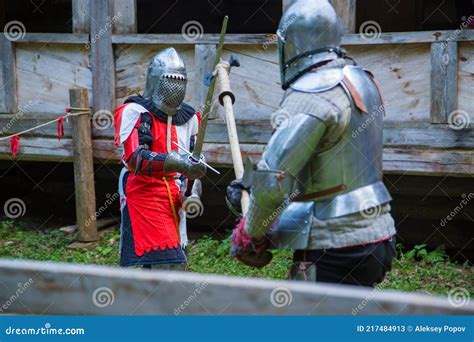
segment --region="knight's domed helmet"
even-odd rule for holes
[[[327,60],[331,60],[343,54],[339,47],[341,42],[342,33],[337,15],[329,0],[297,0],[283,15],[280,21],[277,33],[278,39],[281,79],[283,89],[287,89],[290,83],[294,81],[309,69],[318,64]]]
[[[149,65],[144,93],[144,97],[151,100],[158,109],[169,115],[175,115],[184,99],[186,90],[187,78],[186,69],[184,61],[174,48],[167,48],[154,56]]]

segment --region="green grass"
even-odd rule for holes
[[[74,237],[68,236],[57,230],[39,232],[30,230],[24,225],[7,221],[0,224],[0,258],[12,258],[69,262],[106,265],[118,265],[119,257],[119,232],[115,229],[104,234],[95,248],[89,249],[68,249],[67,246],[74,241]],[[435,294],[447,294],[452,288],[465,288],[474,297],[474,273],[471,265],[452,262],[441,247],[433,251],[428,251],[425,245],[418,246],[407,252],[399,245],[399,255],[393,266],[392,270],[380,286],[387,289],[425,292]],[[194,242],[190,245],[188,258],[190,271],[196,272],[229,275],[286,279],[291,261],[291,251],[275,251],[271,264],[260,270],[250,268],[241,264],[229,256],[230,243],[229,239],[221,241],[206,237]]]

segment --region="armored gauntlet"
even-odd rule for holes
[[[205,176],[207,169],[205,165],[199,162],[195,162],[189,155],[181,154],[175,151],[171,151],[167,156],[165,160],[163,169],[165,173],[169,173],[176,172],[180,173],[190,179],[199,179]]]

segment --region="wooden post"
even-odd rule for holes
[[[73,29],[73,33],[78,34],[89,33],[90,29],[90,5],[89,0],[72,0],[72,11]]]
[[[96,204],[94,179],[93,156],[91,133],[91,117],[87,114],[72,117],[72,137],[74,157],[74,170],[75,190],[76,214],[77,224],[79,228],[78,241],[85,242],[95,241],[98,239],[96,221]],[[69,94],[71,107],[76,108],[89,108],[87,89],[81,88],[79,89],[70,89]]]
[[[349,33],[356,33],[356,0],[330,0],[339,18],[344,34]],[[282,0],[283,12],[287,10],[291,5],[298,0]]]
[[[204,83],[205,76],[212,73],[213,64],[215,59],[216,51],[216,44],[196,44],[195,47],[195,102],[195,108],[202,109],[205,103],[209,86],[208,88]],[[217,111],[211,111],[209,114],[209,119],[215,119]]]
[[[282,0],[283,13],[297,0]]]
[[[137,5],[136,0],[114,0],[112,3],[113,18],[112,16],[113,24],[113,33],[120,34],[133,33],[137,33]]]
[[[0,37],[0,113],[14,113],[18,112],[17,95],[16,64],[15,59],[15,54],[13,42],[7,39],[5,34],[1,34]]]
[[[349,33],[356,33],[356,0],[332,0],[333,7],[334,7],[339,18],[344,34]]]
[[[458,89],[457,79],[458,75],[458,43],[455,41],[437,42],[431,44],[431,123],[447,123],[449,114],[457,109]]]
[[[104,111],[112,113],[115,106],[115,67],[112,43],[112,29],[110,21],[110,15],[109,0],[95,0],[90,2],[91,24],[91,64],[93,84],[93,112]]]

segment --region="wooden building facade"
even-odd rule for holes
[[[120,155],[113,142],[112,112],[127,97],[143,91],[147,64],[156,52],[172,45],[185,57],[189,79],[187,100],[197,108],[202,107],[207,89],[203,80],[210,71],[217,44],[216,20],[207,22],[207,17],[220,18],[229,13],[231,24],[236,17],[240,23],[225,37],[224,58],[237,53],[243,66],[232,69],[231,84],[237,96],[235,109],[242,152],[258,159],[272,132],[270,117],[279,104],[283,92],[280,87],[279,71],[275,31],[261,32],[269,27],[276,28],[278,17],[292,0],[262,1],[262,8],[254,4],[248,18],[255,14],[272,19],[266,24],[249,21],[249,28],[239,13],[257,2],[243,1],[241,9],[235,1],[214,2],[206,1],[180,2],[205,19],[193,21],[189,13],[182,17],[170,15],[174,1],[116,0],[57,0],[56,5],[67,3],[64,12],[70,11],[70,33],[58,32],[51,22],[51,32],[31,32],[25,22],[25,29],[15,36],[0,35],[0,125],[3,135],[14,133],[55,118],[69,105],[68,89],[77,87],[88,88],[92,114],[93,156],[97,163],[118,163]],[[332,0],[344,27],[343,47],[364,67],[372,71],[379,83],[386,102],[384,137],[384,171],[387,176],[411,175],[406,193],[421,180],[415,176],[450,177],[463,177],[471,188],[474,171],[474,91],[474,30],[470,29],[474,20],[469,8],[458,16],[461,5],[451,8],[436,8],[436,0],[402,1],[383,9],[379,1],[359,0]],[[65,122],[65,138],[58,142],[55,124],[22,135],[17,160],[68,162],[73,158],[71,125]],[[225,123],[219,116],[210,123],[204,149],[209,161],[220,168],[232,166]],[[4,139],[0,144],[0,159],[11,160],[9,141]],[[385,33],[384,27],[396,30],[404,23],[395,16],[403,11],[406,32]],[[443,16],[455,18],[447,28],[440,24],[436,28],[436,17]],[[13,21],[8,16],[7,2],[3,0],[4,10],[1,17],[5,27]],[[451,196],[458,197],[470,190],[459,185]],[[428,181],[427,191],[438,181]],[[155,33],[156,25],[163,27],[161,32]],[[179,30],[170,28],[174,21]],[[417,210],[408,204],[406,210]]]
[[[114,163],[118,161],[120,152],[115,150],[112,140],[113,130],[109,113],[128,96],[141,92],[144,86],[146,65],[156,52],[168,46],[176,46],[186,60],[190,80],[186,99],[197,108],[201,108],[206,91],[203,78],[209,73],[218,35],[200,31],[193,37],[181,33],[171,34],[137,34],[137,2],[133,0],[100,0],[96,1],[72,0],[72,19],[73,33],[29,33],[28,28],[16,41],[1,37],[1,73],[3,84],[0,90],[0,122],[4,134],[12,133],[58,116],[68,105],[68,88],[87,87],[94,114],[93,121],[94,156],[96,160]],[[374,26],[375,31],[358,34],[345,34],[342,45],[360,64],[374,72],[386,101],[384,167],[386,173],[469,176],[474,173],[473,147],[474,143],[473,131],[467,125],[456,131],[448,122],[454,118],[474,122],[474,95],[472,91],[474,82],[474,31],[462,28],[450,31],[427,31],[392,33],[381,32]],[[233,70],[231,81],[237,96],[236,109],[243,154],[258,156],[271,134],[270,115],[278,106],[282,93],[279,83],[279,71],[275,37],[272,33],[250,34],[237,34],[229,33],[226,40],[224,58],[235,52],[239,57],[243,67]],[[66,138],[58,143],[55,126],[48,126],[22,138],[19,153],[20,160],[48,160],[63,161],[72,158],[70,128],[66,122]],[[210,161],[217,165],[230,166],[230,157],[224,122],[218,119],[211,123],[205,150]],[[355,32],[355,0],[334,1],[347,32]],[[0,146],[0,158],[9,158],[9,141],[1,141]],[[291,1],[284,1],[282,6],[287,6]]]

